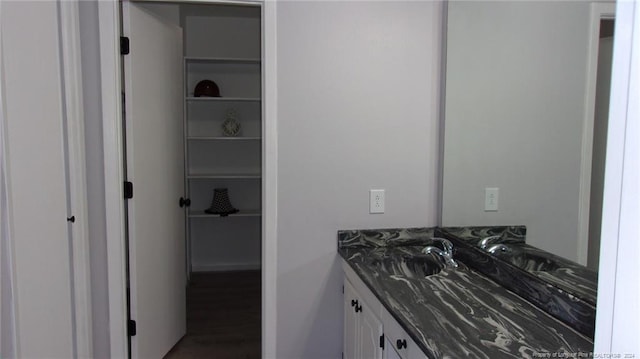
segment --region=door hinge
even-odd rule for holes
[[[124,184],[124,197],[125,199],[129,199],[133,198],[133,183],[128,181],[125,181]]]
[[[135,336],[137,333],[137,328],[136,321],[134,320],[129,320],[128,323],[128,335],[131,336]]]
[[[380,338],[380,342],[379,344],[381,349],[382,347],[383,351],[385,346],[385,341],[384,334],[381,334]]]
[[[130,53],[130,41],[128,37],[122,36],[120,38],[120,51],[121,55],[126,55]]]

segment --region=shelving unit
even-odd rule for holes
[[[205,57],[185,57],[185,61],[192,63],[202,63],[209,64],[213,63],[224,64],[253,64],[260,65],[261,61],[259,58],[227,58]]]
[[[202,211],[193,211],[188,214],[189,218],[215,218],[238,217],[261,217],[261,210],[244,210],[246,211],[241,211],[237,213],[231,214],[225,217],[220,215],[208,214]]]
[[[184,81],[185,141],[185,175],[186,191],[191,202],[187,215],[189,264],[190,270],[246,269],[253,266],[259,269],[261,235],[262,103],[260,45],[260,14],[257,8],[222,6],[208,14],[188,13],[184,16],[185,34]],[[208,214],[204,212],[212,202],[214,188],[227,188],[231,203],[240,212],[226,216]],[[219,86],[221,97],[194,97],[194,90],[197,83],[204,79],[213,81]],[[228,110],[234,110],[241,125],[240,134],[236,137],[226,137],[221,129]]]
[[[187,179],[242,179],[260,179],[261,177],[262,176],[258,174],[254,175],[222,175],[210,174],[208,175],[187,175]]]
[[[259,137],[231,137],[209,136],[189,136],[188,135],[187,140],[192,141],[190,140],[197,141],[195,140],[208,141],[230,141],[228,140],[240,141],[261,140],[261,138]]]
[[[187,97],[186,100],[189,101],[193,101],[216,102],[259,102],[262,100],[259,98],[251,98],[233,97],[221,98],[223,97],[218,98],[214,97]]]

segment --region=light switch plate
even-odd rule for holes
[[[370,189],[370,213],[375,214],[384,213],[385,209],[385,189]]]
[[[498,211],[499,188],[485,188],[485,202],[484,211]]]

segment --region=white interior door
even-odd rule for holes
[[[184,210],[178,206],[180,196],[184,195],[183,161],[183,118],[182,31],[178,24],[179,18],[177,5],[157,4],[147,5],[123,2],[123,35],[130,37],[131,51],[124,58],[126,108],[127,177],[133,184],[133,198],[128,200],[131,318],[137,322],[137,334],[132,339],[132,358],[162,358],[186,332],[185,297],[186,276],[185,269],[185,249]]]
[[[71,270],[70,231],[68,198],[65,169],[64,111],[61,101],[62,95],[58,4],[54,2],[3,1],[1,5],[0,28],[2,105],[1,126],[5,141],[0,153],[5,163],[1,214],[2,243],[2,285],[0,290],[2,343],[0,343],[0,357],[31,358],[75,358]]]

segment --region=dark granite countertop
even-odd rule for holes
[[[446,268],[440,272],[426,277],[420,276],[407,269],[407,260],[415,256],[424,256],[420,251],[427,235],[433,233],[428,230],[403,230],[388,237],[384,234],[374,235],[373,231],[364,236],[343,235],[338,251],[341,256],[377,297],[383,305],[430,358],[534,358],[541,353],[587,353],[592,351],[593,345],[591,340],[555,319],[540,309],[482,275],[462,264],[457,268]]]
[[[522,297],[586,336],[593,339],[595,330],[595,324],[597,285],[597,273],[566,259],[528,245],[524,240],[525,231],[523,227],[447,227],[435,229],[435,234],[453,241],[457,257],[479,272]],[[479,248],[479,241],[490,235],[499,235],[500,239],[491,243],[506,243],[509,249],[507,252],[498,252],[490,254]]]
[[[511,227],[518,229],[500,233],[502,238],[491,243],[507,243],[513,251],[506,253],[497,253],[493,255],[506,262],[521,268],[526,271],[561,289],[578,297],[585,302],[595,306],[597,297],[597,272],[567,259],[539,249],[525,243],[524,238],[525,232],[523,228]],[[441,230],[467,242],[471,245],[477,247],[482,238],[489,236],[491,227],[446,227]],[[530,263],[517,260],[520,253],[546,259],[546,263],[552,263],[554,267],[541,270],[535,266],[529,267]]]
[[[493,255],[524,270],[536,276],[557,287],[581,298],[587,302],[595,306],[597,297],[597,273],[585,267],[558,256],[549,253],[532,246],[525,244],[517,244],[510,247],[510,252],[504,253],[500,252]],[[546,259],[546,263],[541,264],[544,266],[547,262],[552,268],[543,269],[537,268],[529,262],[517,260],[521,255],[528,256],[535,256]]]

